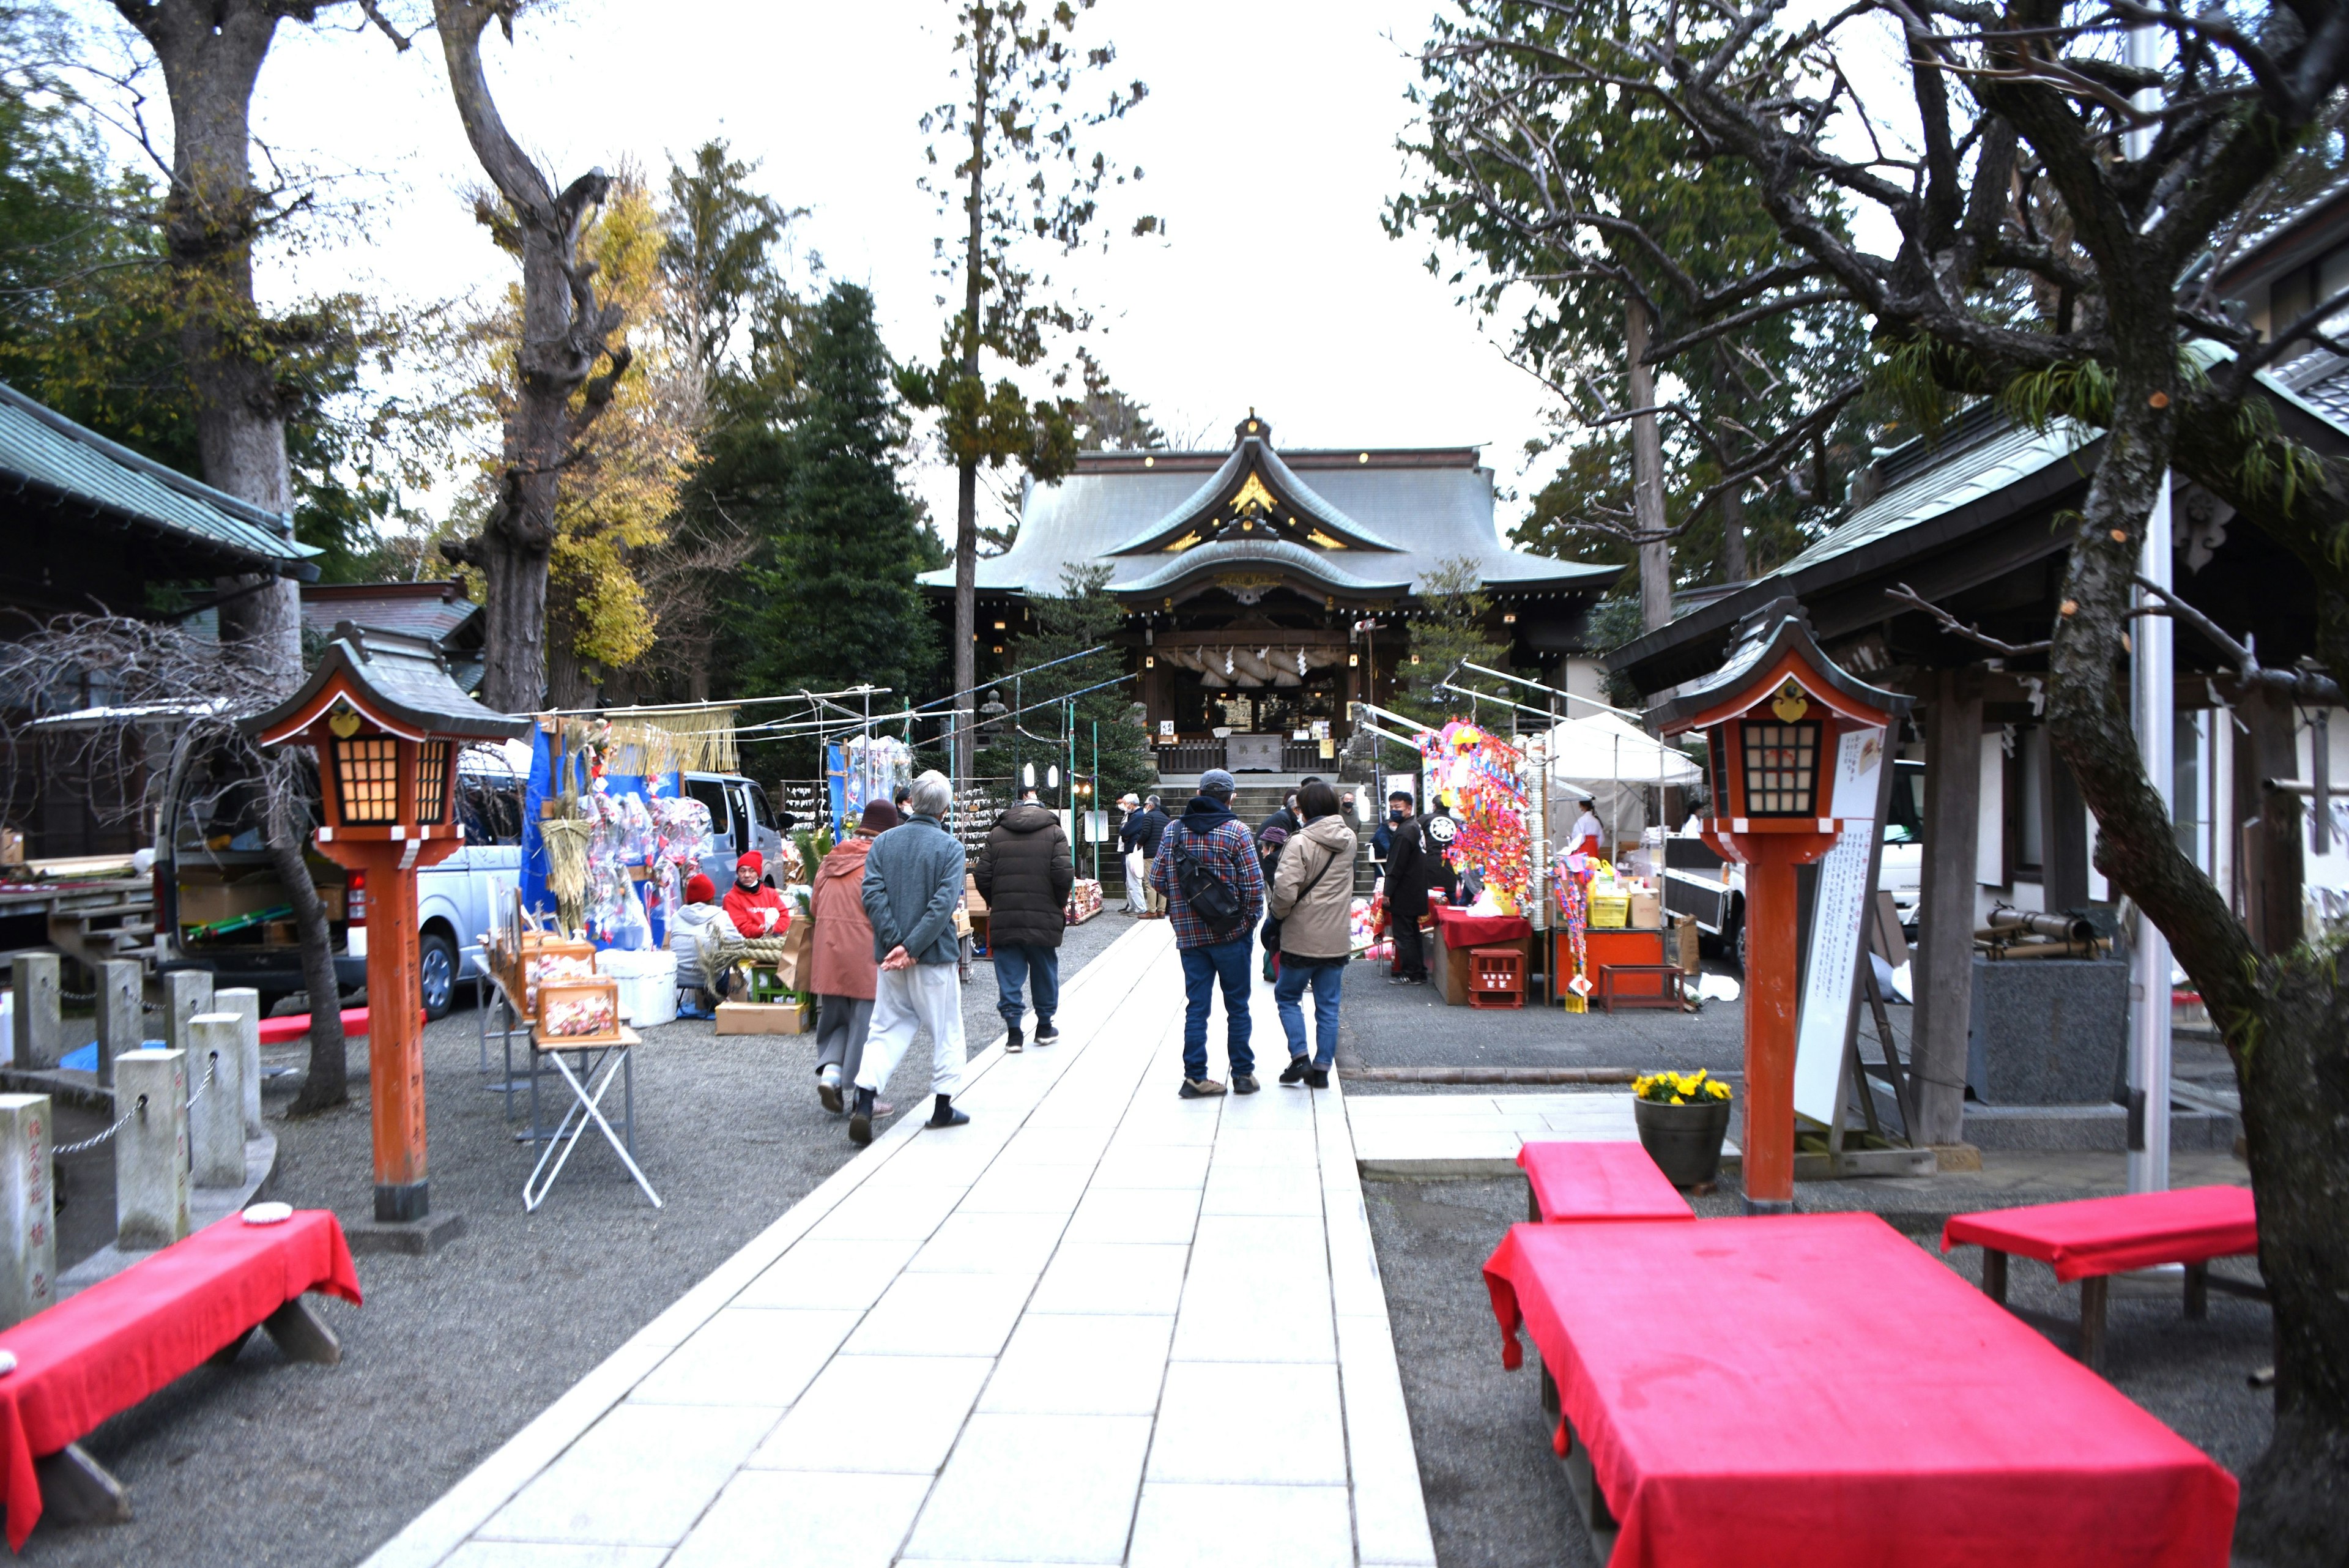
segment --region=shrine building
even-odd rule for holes
[[[1269,422],[1252,412],[1237,425],[1230,450],[1083,452],[1067,479],[1027,488],[1014,546],[976,564],[979,677],[1010,668],[1034,598],[1061,594],[1068,567],[1109,566],[1108,590],[1128,612],[1118,640],[1125,647],[1165,776],[1195,775],[1206,767],[1291,774],[1328,768],[1319,742],[1347,740],[1350,701],[1387,702],[1430,576],[1445,563],[1464,559],[1491,604],[1486,629],[1519,671],[1596,697],[1599,662],[1583,655],[1588,609],[1625,568],[1566,562],[1506,548],[1495,529],[1494,475],[1475,447],[1276,450]],[[951,605],[954,574],[951,567],[924,575],[924,587]]]

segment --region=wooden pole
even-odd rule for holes
[[[1784,836],[1755,836],[1746,867],[1747,945],[1745,1005],[1744,1120],[1742,1145],[1746,1211],[1750,1214],[1793,1212],[1794,1115],[1793,1085],[1797,1027],[1796,882],[1793,852]]]
[[[1961,1141],[1970,1022],[1981,775],[1982,702],[1978,680],[1971,670],[1941,670],[1931,675],[1925,717],[1926,747],[1925,857],[1920,892],[1916,1018],[1911,1065],[1918,1119],[1912,1140],[1920,1147]]]

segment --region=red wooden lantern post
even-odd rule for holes
[[[421,1220],[429,1211],[420,1041],[422,1020],[418,954],[416,873],[463,846],[463,826],[452,820],[459,747],[465,742],[514,739],[528,731],[528,721],[494,713],[473,701],[450,679],[439,650],[424,639],[345,624],[304,688],[279,706],[245,722],[262,745],[301,744],[316,752],[320,768],[323,823],[316,834],[318,850],[336,864],[365,875],[368,910],[369,1063],[377,1220],[389,1222]]]
[[[1799,602],[1781,598],[1744,619],[1723,670],[1648,711],[1651,727],[1665,737],[1701,730],[1707,739],[1712,804],[1702,834],[1717,853],[1745,866],[1745,1038],[1744,1178],[1749,1214],[1793,1211],[1795,1059],[1798,1025],[1796,867],[1818,860],[1834,846],[1845,825],[1832,815],[1835,767],[1845,736],[1862,731],[1886,732],[1912,704],[1909,697],[1867,686],[1827,659],[1817,647]]]

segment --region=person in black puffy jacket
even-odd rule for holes
[[[1058,1001],[1057,958],[1066,923],[1065,907],[1074,881],[1071,847],[1056,814],[1035,803],[1022,802],[998,816],[972,873],[989,911],[988,941],[999,988],[999,1009],[1008,1032],[1007,1052],[1021,1051],[1026,984],[1033,977],[1037,1044],[1050,1044],[1059,1038],[1053,1021]]]

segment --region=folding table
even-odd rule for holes
[[[1958,1244],[1983,1246],[1982,1289],[1989,1300],[2006,1304],[2009,1255],[2027,1256],[2051,1264],[2059,1282],[2081,1282],[2080,1359],[2091,1368],[2102,1366],[2110,1274],[2166,1264],[2184,1264],[2184,1311],[2189,1319],[2204,1317],[2209,1289],[2264,1301],[2263,1287],[2209,1275],[2209,1259],[2257,1253],[2258,1239],[2253,1195],[2250,1188],[2216,1185],[1954,1215],[1945,1223],[1940,1244],[1944,1254]]]
[[[1553,1447],[1577,1463],[1602,1557],[1643,1568],[1814,1568],[1818,1563],[1898,1563],[1907,1568],[2223,1568],[2229,1557],[2238,1485],[2228,1472],[1872,1214],[1819,1214],[1750,1219],[1517,1224],[1484,1267],[1509,1366],[1522,1363],[1521,1324],[1559,1386],[1561,1412]],[[1898,1313],[1901,1334],[1867,1333],[1868,1305]]]
[[[577,1102],[567,1110],[553,1132],[524,1189],[525,1211],[536,1211],[591,1123],[599,1129],[642,1190],[657,1210],[665,1205],[633,1158],[633,1052],[642,1042],[632,1028],[619,1023],[615,1039],[582,1044],[533,1032],[535,1055],[551,1063]],[[616,1078],[625,1075],[629,1137],[625,1142],[602,1112],[599,1103]],[[576,1069],[565,1057],[576,1059]]]

